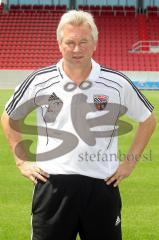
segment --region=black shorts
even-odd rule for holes
[[[121,233],[121,200],[118,187],[107,186],[104,180],[80,175],[51,175],[47,182],[43,183],[40,181],[36,184],[33,197],[32,210],[32,240],[75,240],[78,232],[82,240],[122,240]]]

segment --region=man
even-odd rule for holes
[[[78,232],[82,240],[121,240],[121,200],[117,185],[125,178],[130,175],[151,136],[156,124],[155,118],[152,113],[153,107],[125,75],[119,72],[102,67],[91,58],[96,49],[98,36],[98,31],[91,15],[82,11],[72,10],[62,16],[57,29],[57,39],[63,58],[55,65],[37,71],[30,75],[15,91],[13,96],[6,105],[6,109],[2,117],[2,123],[15,157],[17,166],[23,175],[35,183],[35,188],[32,206],[32,240],[75,240]],[[37,108],[38,141],[37,148],[36,163],[30,161],[24,148],[21,143],[21,134],[17,129],[19,123],[33,108]],[[117,119],[124,113],[139,123],[135,137],[125,158],[120,165],[116,157],[111,156],[117,156]],[[125,127],[122,131],[126,131]]]

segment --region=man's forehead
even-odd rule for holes
[[[91,28],[89,24],[88,23],[76,24],[72,24],[68,23],[70,24],[65,24],[63,28],[64,33],[65,32],[70,30],[73,31],[81,31],[79,30],[87,31],[91,31]]]
[[[64,40],[69,39],[79,38],[82,39],[89,39],[91,37],[92,39],[92,34],[91,30],[89,26],[82,26],[84,25],[78,26],[74,26],[69,24],[68,26],[67,24],[63,30],[63,37],[66,39]]]

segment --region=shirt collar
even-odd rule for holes
[[[92,67],[91,71],[87,79],[87,80],[91,81],[95,81],[98,80],[100,74],[100,70],[101,70],[100,66],[95,60],[91,59]],[[65,73],[63,69],[63,57],[57,64],[57,68],[62,79],[64,79],[64,78],[68,81],[70,81],[70,79]]]

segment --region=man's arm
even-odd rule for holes
[[[22,140],[22,136],[20,132],[20,128],[19,125],[20,121],[14,120],[11,119],[5,111],[2,116],[1,121],[3,128],[4,132],[6,136],[12,151],[16,162],[16,165],[19,169],[23,176],[27,177],[29,179],[35,183],[37,183],[37,179],[46,182],[49,175],[45,172],[36,166],[36,163],[34,162],[29,161],[27,154],[25,150],[25,147],[20,144]],[[14,126],[14,129],[10,126]]]
[[[153,113],[146,121],[139,123],[139,125],[136,132],[135,137],[129,151],[128,152],[126,157],[122,163],[119,166],[117,170],[109,179],[105,179],[107,185],[114,183],[114,187],[118,185],[123,179],[129,176],[135,167],[138,159],[139,159],[143,152],[156,126],[156,119]]]

